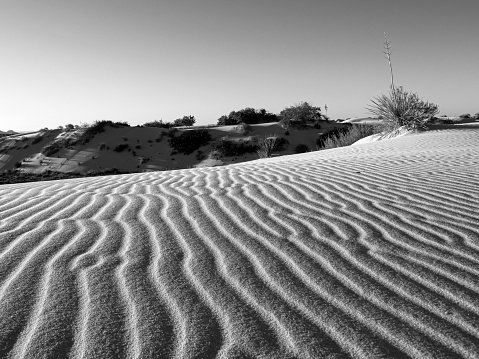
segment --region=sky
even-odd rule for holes
[[[442,115],[456,115],[479,112],[479,0],[433,0],[182,0],[1,0],[0,7],[0,130],[26,131],[69,124],[91,123],[97,120],[124,121],[136,125],[156,120],[173,121],[186,115],[194,115],[199,125],[216,123],[220,116],[248,107],[263,108],[275,114],[304,100],[318,106],[333,119],[368,116],[367,106],[372,98],[388,91],[390,83],[389,65],[382,52],[385,31],[391,42],[394,83],[438,105]]]

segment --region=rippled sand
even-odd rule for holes
[[[254,161],[231,166],[9,185],[0,186],[0,358],[31,358],[384,358],[408,357],[425,358],[479,358],[479,125],[467,125],[339,149]]]

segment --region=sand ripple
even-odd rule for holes
[[[208,168],[0,186],[0,358],[248,358],[479,358],[479,127],[459,128],[455,130],[441,130],[385,141],[332,150],[250,162],[219,168]]]

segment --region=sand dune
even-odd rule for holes
[[[343,148],[261,160],[227,166],[0,186],[0,358],[401,358],[479,358],[479,125],[469,125]]]

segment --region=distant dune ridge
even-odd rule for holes
[[[405,358],[479,358],[479,125],[467,124],[403,137],[330,150],[253,161],[228,166],[7,185],[0,186],[0,358],[32,358]]]

